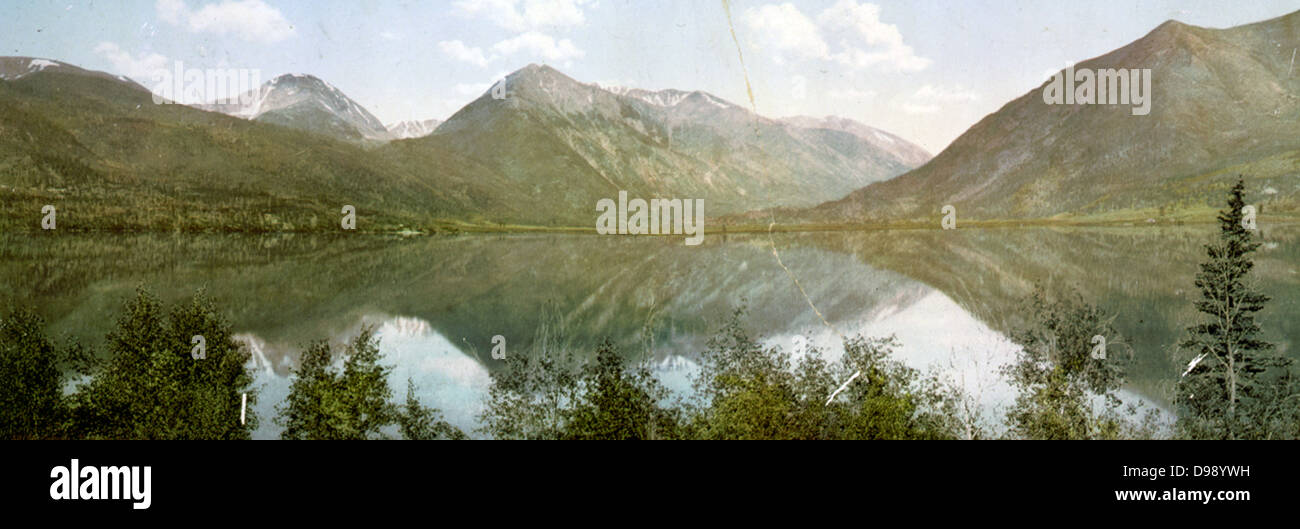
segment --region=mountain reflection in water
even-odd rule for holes
[[[276,435],[272,411],[288,391],[288,375],[305,343],[323,338],[341,344],[366,325],[376,325],[396,398],[404,394],[408,377],[417,384],[421,401],[440,408],[451,423],[472,430],[496,362],[490,355],[493,335],[505,336],[507,354],[527,354],[542,337],[590,356],[599,340],[608,337],[629,357],[649,358],[666,384],[678,393],[687,391],[696,356],[736,307],[746,306],[745,325],[768,345],[794,350],[797,335],[831,355],[838,355],[840,335],[897,336],[897,355],[914,367],[939,369],[993,411],[1014,397],[996,369],[1015,355],[1006,334],[1027,320],[1020,304],[1038,283],[1054,294],[1073,288],[1117,317],[1114,325],[1124,336],[1107,339],[1117,350],[1133,352],[1128,391],[1156,404],[1162,403],[1180,368],[1172,353],[1195,317],[1193,278],[1213,225],[1171,228],[983,229],[795,233],[768,235],[709,235],[700,246],[685,247],[677,238],[546,234],[400,238],[369,236],[119,235],[10,237],[0,245],[0,272],[7,286],[3,303],[32,307],[45,317],[54,336],[69,334],[97,347],[110,329],[115,312],[140,284],[173,303],[204,287],[226,311],[239,338],[251,346],[262,386],[260,437]],[[1255,280],[1274,297],[1259,319],[1267,338],[1294,357],[1300,331],[1298,226],[1261,229],[1265,244],[1256,257]],[[826,321],[816,315],[790,276],[794,275]],[[789,274],[772,255],[773,241]]]

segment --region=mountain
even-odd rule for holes
[[[827,116],[819,118],[807,116],[795,116],[782,119],[783,122],[799,127],[811,129],[826,129],[849,133],[863,140],[906,164],[919,167],[934,156],[922,148],[902,138],[851,119],[834,116]]]
[[[393,135],[361,107],[322,80],[304,75],[280,76],[246,96],[249,103],[199,107],[154,103],[151,92],[132,81],[52,61],[12,58],[2,60],[6,80],[0,80],[0,210],[0,227],[31,228],[29,212],[58,203],[60,229],[202,231],[337,230],[341,205],[355,205],[363,230],[452,229],[473,225],[593,226],[596,202],[627,190],[632,197],[706,199],[708,217],[776,205],[809,206],[912,168],[909,162],[851,133],[772,120],[704,92],[612,90],[577,82],[550,68],[532,65],[508,76],[508,95],[501,101],[486,93],[423,137],[386,142]],[[394,132],[415,134],[434,125],[395,125]]]
[[[445,229],[452,221],[473,217],[476,204],[439,186],[436,174],[417,174],[354,142],[292,128],[205,111],[180,104],[154,104],[152,93],[134,82],[73,67],[30,65],[16,59],[0,59],[8,79],[0,81],[0,231],[36,230],[35,214],[48,204],[57,206],[57,230],[242,231],[338,231],[342,205],[355,205],[358,230]],[[470,174],[469,163],[452,153],[443,153],[434,168],[452,174]]]
[[[505,97],[497,100],[489,91],[454,114],[429,137],[386,147],[393,157],[436,162],[437,153],[454,152],[480,165],[481,175],[451,184],[465,192],[489,196],[507,209],[499,212],[510,222],[589,225],[593,222],[595,201],[628,191],[630,197],[705,199],[710,216],[770,206],[810,206],[905,172],[916,165],[851,133],[827,128],[809,128],[756,115],[748,109],[701,91],[620,89],[581,83],[548,66],[530,65],[505,77]]]
[[[1266,21],[1227,29],[1210,29],[1169,21],[1129,45],[1075,65],[1074,69],[1150,69],[1152,77],[1150,113],[1134,116],[1129,105],[1048,105],[1043,101],[1046,82],[981,120],[925,165],[895,179],[869,185],[842,198],[793,215],[804,220],[820,222],[919,220],[938,222],[943,205],[954,205],[961,219],[1073,218],[1179,220],[1183,218],[1207,218],[1220,203],[1229,178],[1244,173],[1255,199],[1271,213],[1300,213],[1300,78],[1292,63],[1293,51],[1300,47],[1300,16],[1299,12]]]
[[[386,141],[391,139],[388,129],[368,111],[332,85],[312,75],[288,74],[279,76],[264,84],[252,94],[243,96],[240,100],[249,100],[249,104],[196,105],[196,108],[224,113],[233,116],[281,125],[354,142],[371,141]]]
[[[392,139],[407,139],[423,137],[433,133],[437,126],[443,122],[437,119],[419,120],[406,120],[386,125],[385,127]]]
[[[0,57],[0,80],[15,81],[33,73],[42,72],[53,72],[102,78],[137,86],[143,89],[135,82],[124,76],[116,76],[102,72],[88,70],[63,62],[49,59],[25,57]]]

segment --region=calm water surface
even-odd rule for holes
[[[301,345],[321,338],[344,342],[364,325],[376,325],[386,362],[395,366],[391,384],[400,398],[409,377],[420,387],[420,398],[465,430],[474,429],[495,361],[490,358],[493,335],[506,337],[507,354],[529,354],[547,340],[590,354],[595,343],[608,336],[630,357],[648,358],[669,387],[686,392],[697,354],[737,306],[746,306],[745,324],[767,343],[792,351],[798,335],[836,357],[840,335],[896,336],[901,344],[896,354],[914,367],[937,370],[964,387],[994,413],[1014,396],[996,372],[1016,351],[1004,336],[1026,320],[1021,304],[1037,283],[1053,291],[1074,288],[1112,313],[1123,336],[1110,339],[1112,354],[1131,354],[1129,395],[1161,407],[1180,368],[1174,357],[1183,330],[1195,318],[1193,277],[1204,254],[1202,247],[1217,227],[1208,225],[1172,228],[1003,229],[919,230],[752,235],[709,235],[702,246],[687,247],[679,237],[648,238],[581,235],[471,235],[451,237],[28,234],[0,238],[1,303],[30,306],[45,316],[54,336],[74,335],[87,344],[100,345],[118,309],[142,284],[172,303],[203,287],[225,308],[237,333],[252,349],[262,388],[260,437],[277,437],[272,408],[284,398]],[[1267,335],[1286,354],[1300,357],[1300,226],[1265,228],[1254,279],[1274,298],[1260,319]],[[773,256],[774,244],[787,270]]]

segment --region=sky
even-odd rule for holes
[[[1300,9],[1295,0],[1135,0],[1131,2],[1085,2],[1054,0],[789,0],[475,0],[405,1],[165,0],[31,1],[0,0],[0,54],[56,59],[90,69],[126,75],[152,87],[152,72],[182,61],[185,68],[241,68],[258,70],[263,82],[284,73],[308,73],[330,82],[386,123],[409,119],[446,118],[490,88],[491,82],[531,63],[547,64],[580,81],[650,89],[703,90],[771,117],[836,115],[851,118],[899,135],[936,154],[980,119],[1041,84],[1052,72],[1130,43],[1170,18],[1198,26],[1221,28],[1273,18]]]

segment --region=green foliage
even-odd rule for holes
[[[346,357],[341,373],[334,365],[331,349],[326,341],[312,343],[303,353],[285,404],[277,408],[280,414],[277,420],[284,428],[282,439],[368,439],[384,437],[380,429],[396,419],[396,410],[389,402],[392,393],[387,382],[390,367],[380,365],[378,343],[372,327],[366,327],[346,348]]]
[[[387,380],[393,367],[380,364],[380,351],[373,327],[367,326],[345,348],[341,372],[336,366],[329,343],[322,341],[310,344],[302,354],[286,402],[277,407],[277,423],[285,428],[281,435],[282,439],[348,440],[385,439],[390,426],[397,425],[402,435],[408,439],[464,439],[463,433],[441,420],[439,410],[422,407],[414,397],[414,385],[408,380],[407,404],[399,406],[391,402],[392,393]]]
[[[126,304],[115,329],[107,337],[108,360],[94,373],[94,378],[73,399],[73,433],[78,437],[124,439],[248,439],[257,423],[257,415],[249,410],[247,424],[240,424],[241,394],[247,394],[250,406],[256,402],[257,392],[251,387],[253,376],[248,364],[251,355],[244,346],[232,339],[230,324],[217,313],[214,303],[201,292],[166,315],[157,297],[140,288],[135,298]],[[193,336],[202,336],[206,344],[206,358],[195,359],[191,357]]]
[[[1076,292],[1059,300],[1050,301],[1041,289],[1037,289],[1025,304],[1034,321],[1012,334],[1012,340],[1021,347],[1015,362],[1005,367],[1003,371],[1020,394],[1006,416],[1011,436],[1026,439],[1112,439],[1128,437],[1149,437],[1153,429],[1154,409],[1140,422],[1128,421],[1138,411],[1136,406],[1125,406],[1116,393],[1123,385],[1125,376],[1118,351],[1123,345],[1111,321],[1099,307],[1089,304]],[[1106,341],[1104,358],[1094,358],[1092,353],[1100,344],[1093,340],[1099,335]]]
[[[1189,336],[1180,346],[1192,355],[1189,359],[1190,370],[1181,377],[1177,388],[1178,428],[1181,435],[1192,438],[1254,439],[1297,436],[1300,423],[1300,392],[1288,358],[1273,353],[1274,345],[1261,339],[1255,316],[1270,298],[1254,286],[1250,273],[1255,266],[1250,256],[1260,245],[1242,223],[1245,185],[1240,178],[1230,191],[1227,207],[1219,213],[1220,232],[1218,241],[1206,245],[1208,260],[1201,264],[1195,282],[1202,296],[1195,304],[1196,310],[1209,318],[1187,329]]]
[[[556,350],[554,354],[512,355],[505,360],[504,368],[493,373],[486,408],[480,417],[484,425],[481,431],[499,439],[665,439],[677,436],[677,420],[674,412],[658,404],[668,394],[645,366],[629,368],[611,343],[606,340],[599,345],[595,360],[579,364],[568,349]]]
[[[629,366],[608,340],[598,346],[594,360],[579,364],[569,352],[538,356],[518,355],[507,358],[503,369],[495,373],[482,417],[484,433],[502,439],[930,439],[958,437],[958,431],[979,432],[979,428],[968,429],[956,419],[960,393],[890,358],[894,340],[847,339],[843,357],[834,363],[826,362],[815,349],[798,361],[778,348],[764,349],[741,326],[742,310],[737,310],[702,355],[701,371],[694,381],[695,394],[691,402],[669,401],[667,392],[645,365]],[[856,373],[857,377],[828,404],[829,395]]]
[[[441,414],[439,410],[423,406],[415,396],[415,385],[409,378],[405,404],[398,418],[401,434],[405,439],[416,440],[463,440],[468,438],[463,432],[441,419]]]
[[[405,228],[440,232],[449,217],[470,218],[463,191],[430,185],[427,175],[440,169],[463,173],[468,171],[462,159],[447,155],[432,165],[399,166],[395,159],[357,145],[306,132],[177,105],[154,105],[148,92],[105,78],[49,71],[0,84],[0,187],[0,227],[7,231],[38,231],[41,205],[57,204],[59,231],[256,232],[285,231],[339,232],[342,204],[356,205],[360,218],[358,231],[395,231]]]
[[[647,367],[627,368],[611,342],[607,340],[598,345],[595,361],[584,366],[579,380],[584,390],[580,394],[572,412],[572,419],[567,426],[564,438],[597,440],[620,439],[670,439],[677,435],[677,416],[673,411],[660,408],[657,403],[667,398],[667,390],[661,386]]]
[[[743,310],[737,310],[702,356],[702,371],[695,385],[700,402],[691,409],[690,435],[705,439],[927,439],[956,437],[956,424],[942,413],[952,403],[934,380],[922,378],[918,372],[888,357],[897,344],[892,338],[870,340],[859,337],[846,340],[844,356],[832,364],[824,360],[815,348],[798,361],[778,348],[765,349],[745,331],[740,322]],[[826,399],[851,377],[852,381],[829,404]]]
[[[575,360],[569,349],[557,349],[550,355],[545,347],[539,355],[517,354],[508,355],[501,369],[493,373],[484,411],[480,415],[481,431],[497,439],[562,439],[565,435],[565,429],[569,419],[569,409],[576,400],[579,389],[574,368]]]
[[[0,439],[27,439],[60,437],[67,410],[62,391],[63,379],[55,346],[46,338],[43,320],[31,311],[17,310],[0,320],[0,389]]]

